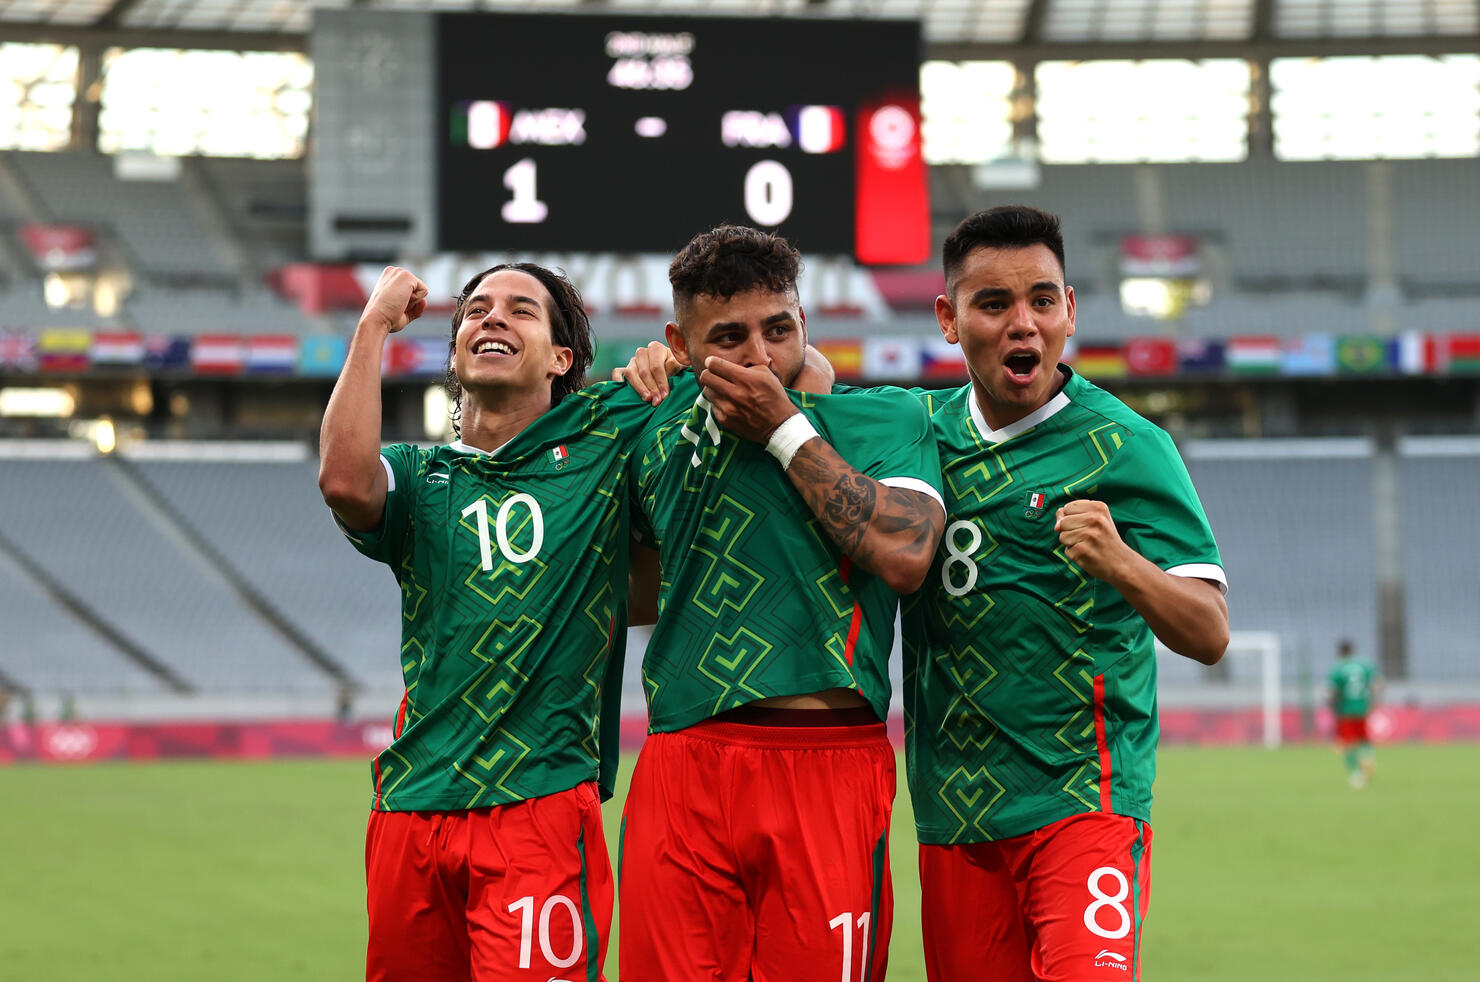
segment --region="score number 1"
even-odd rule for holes
[[[743,186],[744,207],[751,220],[759,226],[779,226],[791,215],[794,202],[794,183],[789,171],[782,163],[772,160],[763,160],[750,167],[745,176]],[[545,222],[549,212],[548,204],[537,197],[537,166],[532,158],[523,158],[504,171],[502,184],[511,191],[511,199],[503,204],[500,214],[504,221],[513,224],[535,224]]]

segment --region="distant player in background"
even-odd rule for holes
[[[1059,362],[1075,326],[1075,297],[1067,282],[1058,219],[1034,208],[1008,206],[974,214],[958,225],[942,247],[947,293],[935,302],[943,336],[963,348],[970,381],[958,391],[923,393],[942,458],[948,524],[929,578],[903,608],[907,763],[920,846],[923,930],[928,979],[940,982],[986,977],[1003,982],[1138,979],[1141,924],[1149,896],[1152,786],[1158,733],[1153,635],[1172,649],[1207,665],[1219,661],[1228,643],[1226,583],[1216,543],[1182,461],[1167,434]]]
[[[1342,752],[1350,783],[1353,788],[1362,788],[1373,776],[1375,769],[1375,754],[1369,734],[1368,718],[1380,693],[1381,683],[1374,665],[1369,661],[1356,657],[1354,643],[1348,639],[1342,639],[1337,646],[1338,659],[1329,672],[1329,703],[1335,718],[1336,739]]]
[[[613,884],[599,810],[615,770],[629,541],[625,477],[629,449],[652,412],[629,388],[613,383],[582,388],[594,347],[581,297],[565,277],[533,264],[507,264],[473,277],[459,297],[453,319],[448,385],[456,403],[459,441],[427,450],[403,443],[381,449],[381,361],[384,342],[425,312],[428,287],[405,269],[386,268],[365,307],[323,421],[320,490],[355,549],[390,566],[401,586],[403,630],[399,648],[406,689],[390,745],[373,763],[374,794],[366,847],[369,930],[367,980],[600,979],[613,909]]]
[[[797,296],[798,254],[784,239],[754,229],[726,225],[693,238],[669,267],[676,314],[666,333],[679,362],[694,369],[675,378],[667,405],[680,410],[643,436],[634,475],[638,540],[657,548],[662,582],[657,623],[642,666],[652,731],[639,756],[625,808],[621,852],[622,982],[884,979],[892,919],[887,840],[895,790],[895,755],[884,729],[891,694],[887,671],[898,594],[916,589],[928,568],[943,522],[934,444],[919,401],[901,391],[841,396],[805,396],[789,391],[804,362],[805,316]]]

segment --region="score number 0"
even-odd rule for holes
[[[790,216],[794,201],[793,179],[785,165],[773,160],[763,160],[750,167],[745,176],[743,186],[744,205],[751,220],[759,226],[779,226]],[[532,224],[545,222],[549,212],[548,204],[537,197],[537,164],[530,158],[523,158],[504,171],[502,184],[511,192],[511,199],[503,204],[500,214],[504,221],[513,224]]]

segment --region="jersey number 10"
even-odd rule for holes
[[[501,504],[496,514],[494,525],[500,555],[509,562],[518,565],[528,561],[538,554],[543,544],[544,528],[542,512],[536,499],[526,493],[519,493],[511,496]],[[491,541],[489,536],[488,503],[486,498],[480,498],[462,510],[461,517],[475,516],[481,556],[481,569],[491,572],[494,567]],[[516,552],[510,542],[508,525],[510,513],[516,504],[522,504],[528,509],[532,530],[530,547],[522,552]]]

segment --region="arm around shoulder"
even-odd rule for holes
[[[919,417],[919,429],[907,440],[902,454],[885,454],[874,459],[869,471],[886,475],[880,480],[873,479],[842,457],[838,450],[820,437],[806,439],[782,466],[832,539],[861,567],[882,579],[895,593],[906,594],[917,591],[928,575],[945,523],[945,511],[938,494],[939,464],[928,421],[918,403],[909,397],[908,407]],[[890,430],[899,426],[899,416],[888,420]]]

